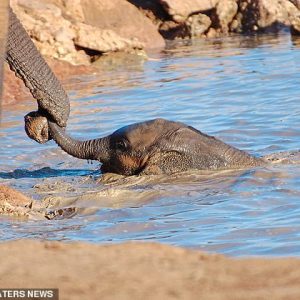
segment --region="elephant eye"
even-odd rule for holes
[[[115,145],[116,150],[125,151],[127,148],[127,143],[123,140],[119,141],[117,141]]]

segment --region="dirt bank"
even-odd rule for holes
[[[299,299],[300,291],[300,259],[232,259],[219,255],[211,255],[175,247],[151,243],[128,243],[102,246],[80,243],[44,242],[24,240],[19,241],[0,243],[0,255],[6,259],[1,260],[0,269],[0,286],[7,288],[59,288],[60,299],[152,299],[218,299],[223,300],[228,299],[273,299]]]

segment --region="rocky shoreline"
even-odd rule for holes
[[[285,30],[296,36],[300,33],[300,0],[154,0],[143,1],[137,0],[11,0],[12,7],[39,50],[48,60],[54,71],[61,75],[76,74],[76,68],[71,65],[81,66],[77,73],[82,74],[83,66],[87,67],[86,71],[99,57],[117,52],[122,52],[146,55],[147,51],[152,48],[163,48],[167,40],[222,37],[233,34],[250,34],[273,33]],[[28,96],[21,83],[15,80],[12,74],[7,70],[6,75],[4,102],[9,103],[15,102],[18,97]],[[61,61],[69,63],[64,65],[56,61]]]
[[[97,57],[112,52],[137,52],[154,48],[161,48],[165,46],[165,40],[214,37],[225,36],[232,33],[253,33],[276,32],[285,28],[293,34],[299,33],[300,25],[300,0],[158,0],[145,1],[137,0],[11,0],[11,6],[43,55],[70,62],[75,65],[90,65]]]

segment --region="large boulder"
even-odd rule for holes
[[[121,37],[130,40],[135,40],[145,45],[145,48],[157,48],[165,46],[165,42],[161,35],[159,34],[155,25],[145,15],[141,13],[139,9],[125,0],[81,0],[81,5],[85,23],[105,30],[111,30]]]
[[[67,61],[73,64],[89,64],[90,60],[89,56],[83,51],[79,51],[77,50],[73,41],[76,35],[72,22],[68,20],[64,17],[64,13],[62,9],[51,1],[43,0],[44,1],[36,0],[20,0],[12,5],[13,9],[38,48],[42,55]]]
[[[136,7],[125,0],[15,0],[11,0],[11,6],[21,21],[27,31],[35,43],[42,55],[67,61],[76,65],[89,65],[93,60],[96,54],[100,55],[103,53],[119,51],[134,52],[146,48],[150,48],[165,47],[165,42],[163,38],[159,33],[157,27]]]
[[[144,44],[140,42],[136,39],[130,39],[124,38],[118,35],[115,31],[107,29],[103,29],[82,23],[76,23],[76,37],[73,42],[78,46],[87,49],[98,51],[102,53],[105,53],[113,51],[121,51],[130,52],[135,49],[140,50],[144,48]]]
[[[206,37],[217,37],[227,35],[231,30],[231,25],[238,12],[238,0],[219,0],[215,8],[208,13],[209,16],[211,20],[211,25],[209,29],[206,34]]]

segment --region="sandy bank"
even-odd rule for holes
[[[0,266],[0,286],[8,288],[60,288],[60,299],[198,299],[286,299],[299,299],[300,291],[300,259],[289,258],[283,259],[232,259],[219,255],[210,255],[195,251],[153,243],[129,243],[103,246],[80,243],[42,242],[27,240],[8,242],[0,244],[0,254],[2,258]]]

